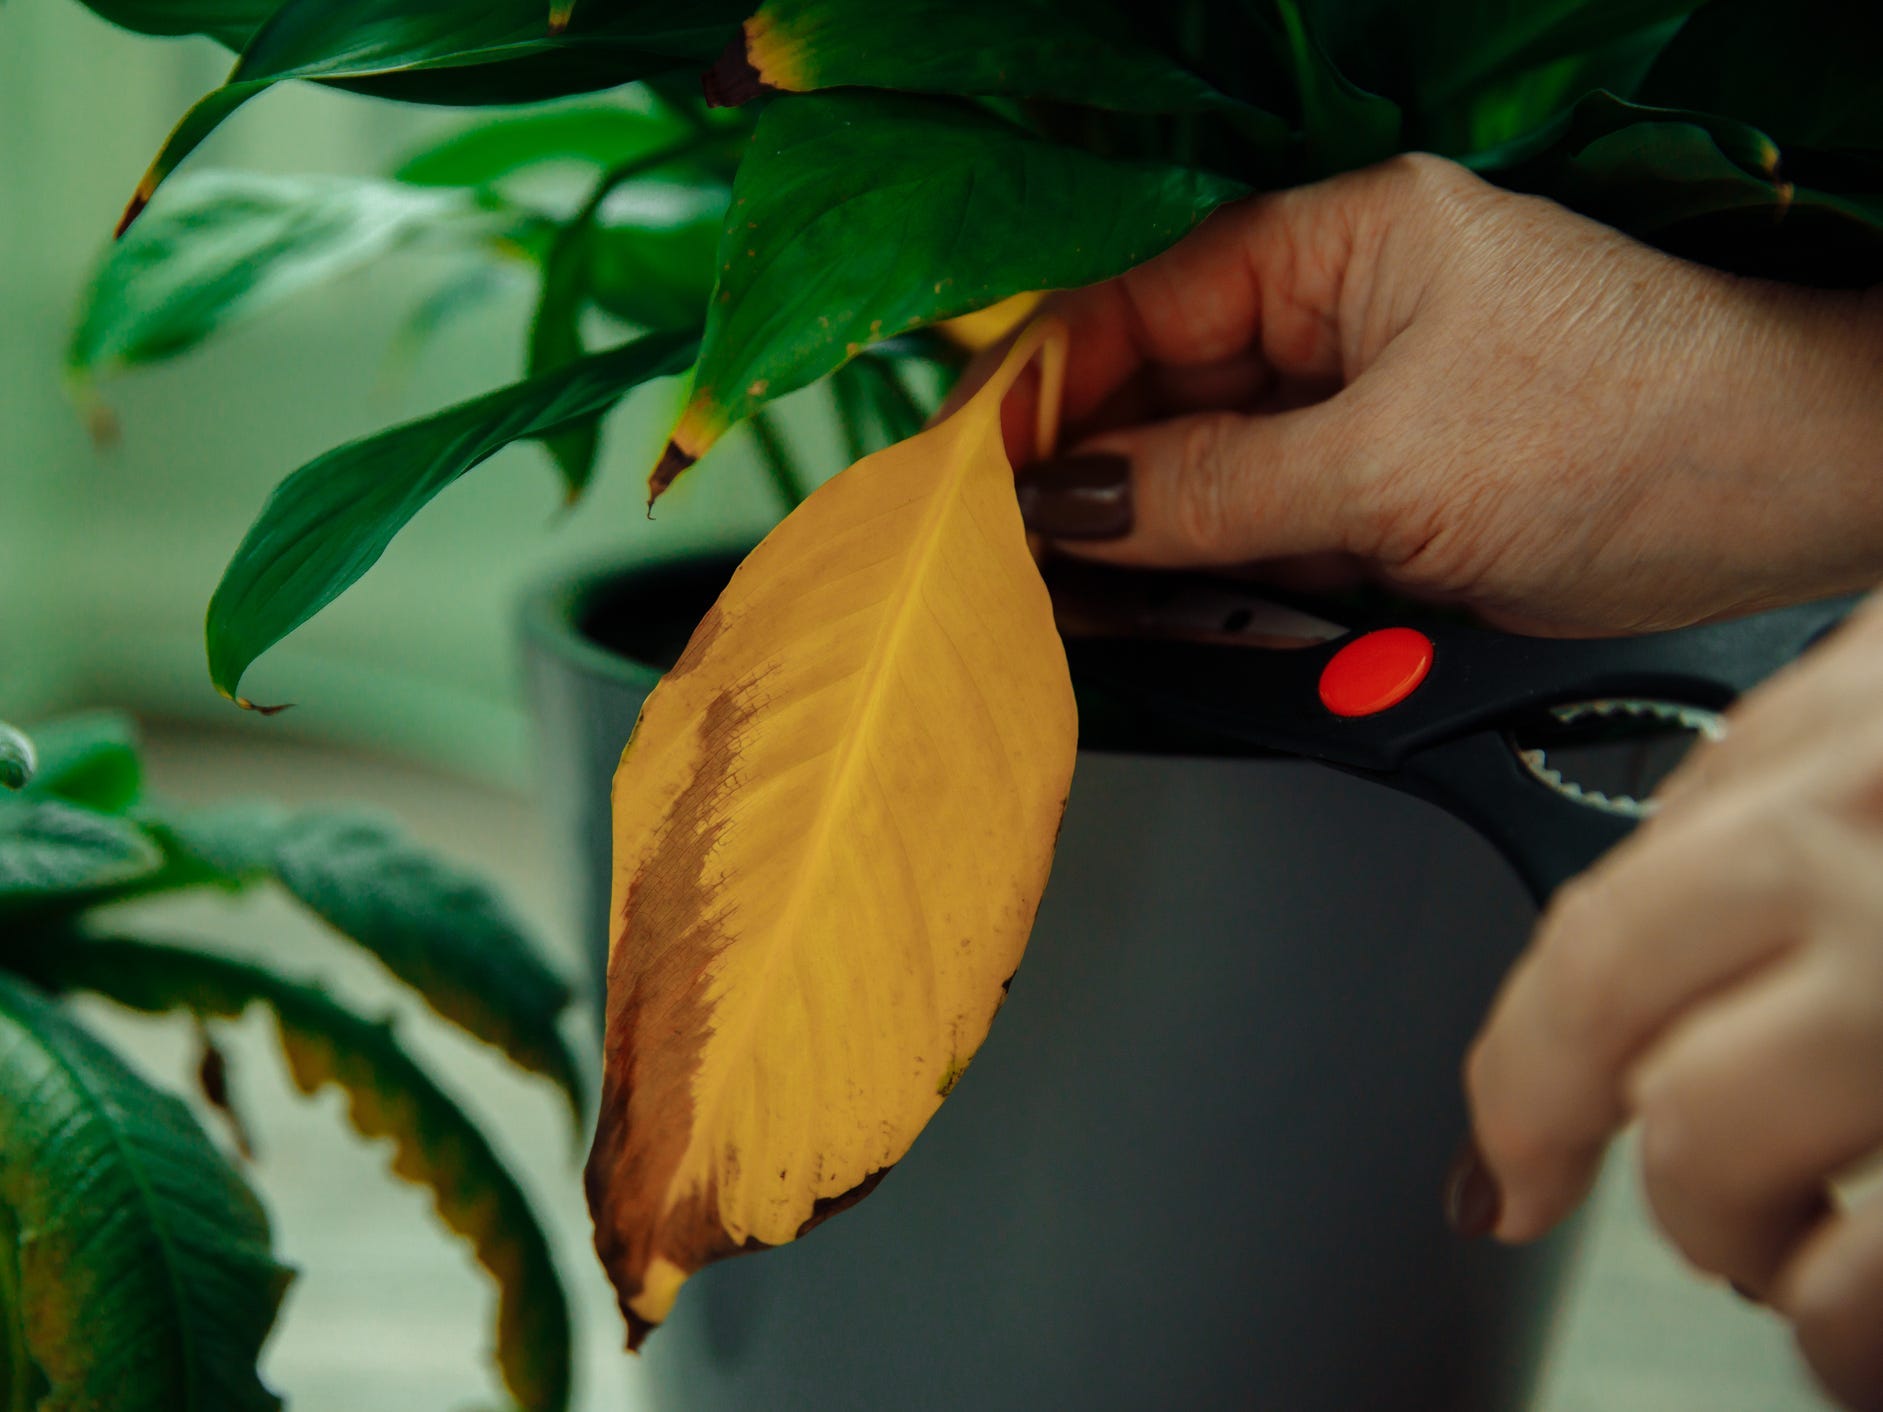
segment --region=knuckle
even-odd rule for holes
[[[1195,417],[1182,431],[1178,445],[1177,492],[1173,512],[1173,531],[1186,545],[1203,552],[1219,550],[1229,542],[1233,531],[1232,487],[1237,479],[1232,463],[1235,420],[1225,415]]]

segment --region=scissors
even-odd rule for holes
[[[1122,572],[1059,563],[1048,571],[1082,711],[1082,744],[1098,747],[1151,737],[1158,749],[1311,759],[1428,800],[1477,829],[1510,863],[1539,905],[1653,813],[1652,789],[1694,742],[1722,738],[1727,707],[1836,628],[1859,599],[1853,595],[1668,632],[1604,639],[1531,638],[1480,628],[1454,617],[1376,601],[1343,625],[1328,604],[1190,575]]]

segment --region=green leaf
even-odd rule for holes
[[[288,892],[412,987],[440,1015],[502,1051],[520,1066],[549,1077],[566,1092],[578,1124],[584,1115],[580,1071],[557,1027],[570,999],[569,985],[547,965],[500,899],[479,880],[439,860],[383,821],[351,814],[312,811],[296,815],[273,833],[273,871]]]
[[[610,407],[635,385],[685,368],[695,345],[691,336],[657,333],[328,452],[290,475],[271,495],[228,566],[209,606],[206,637],[211,679],[224,694],[248,706],[238,694],[241,676],[255,658],[334,599],[372,566],[400,528],[443,488],[511,442],[550,433]]]
[[[279,805],[240,800],[174,814],[141,816],[146,831],[166,854],[165,879],[176,887],[208,884],[235,890],[273,876],[276,848],[291,818]]]
[[[533,168],[554,163],[575,163],[605,169],[641,159],[671,147],[698,129],[662,104],[633,108],[612,101],[604,105],[592,101],[488,118],[409,156],[394,172],[398,180],[416,185],[486,187]]]
[[[613,192],[597,211],[588,252],[587,282],[590,299],[614,317],[643,328],[697,330],[704,321],[714,283],[715,261],[730,197],[724,186],[690,185],[653,179],[636,181]]]
[[[32,741],[18,729],[4,722],[0,722],[0,788],[15,790],[23,788],[32,778],[37,766],[37,757]]]
[[[88,989],[134,1009],[159,1014],[182,1008],[202,1018],[239,1016],[254,1002],[271,1008],[295,1083],[307,1095],[332,1082],[347,1092],[351,1122],[362,1135],[392,1140],[394,1174],[429,1189],[443,1223],[467,1240],[499,1286],[497,1362],[509,1391],[527,1412],[559,1412],[568,1405],[570,1328],[567,1302],[545,1235],[517,1182],[477,1127],[400,1046],[389,1023],[371,1023],[340,1006],[321,990],[235,959],[179,948],[130,941],[72,941],[32,948],[24,964],[40,983],[59,990]],[[203,1406],[233,1412],[248,1404],[231,1401],[197,1404],[156,1401],[152,1409]],[[123,1404],[106,1400],[94,1405],[118,1410]]]
[[[25,907],[39,908],[98,889],[119,886],[156,873],[164,861],[161,851],[133,824],[49,799],[29,800],[0,796],[0,911]]]
[[[131,808],[141,796],[142,780],[135,725],[128,717],[112,712],[88,712],[57,719],[34,728],[40,768],[28,790],[31,797],[63,800],[103,814],[120,814]]]
[[[1397,103],[1358,87],[1343,75],[1307,29],[1296,0],[1275,0],[1296,82],[1310,175],[1321,176],[1371,165],[1399,150],[1402,116]]]
[[[559,232],[544,261],[539,295],[529,331],[526,370],[531,377],[573,363],[586,353],[580,325],[587,304],[594,232],[588,211]],[[586,490],[600,447],[600,414],[542,439],[562,477],[567,497],[572,502]]]
[[[708,80],[708,96],[716,101],[743,102],[765,90],[803,93],[839,87],[868,87],[947,95],[1015,95],[1131,112],[1171,114],[1210,111],[1234,115],[1254,135],[1285,143],[1285,129],[1274,116],[1238,103],[1173,59],[1152,49],[1122,24],[1106,23],[1103,7],[1070,7],[1058,0],[879,0],[768,0],[740,31],[744,49],[724,56]]]
[[[242,48],[253,34],[280,5],[282,0],[82,0],[86,7],[113,24],[143,34],[157,36],[204,35],[236,51]]]
[[[1748,273],[1815,283],[1868,284],[1883,276],[1883,164],[1851,168],[1851,174],[1868,180],[1856,190],[1834,190],[1789,179],[1790,161],[1760,129],[1712,114],[1648,107],[1596,92],[1547,129],[1482,157],[1476,164],[1507,186],[1541,194],[1685,257]]]
[[[731,426],[767,402],[825,376],[870,343],[988,305],[1016,292],[1082,285],[1114,275],[1167,247],[1217,205],[1246,190],[1231,180],[1181,167],[1117,161],[1043,141],[967,105],[886,93],[833,93],[776,98],[766,110],[736,180],[692,396],[652,485],[656,493]]]
[[[1567,57],[1586,53],[1693,11],[1703,0],[1427,0],[1415,5],[1389,0],[1303,0],[1309,27],[1343,71],[1365,87],[1395,97],[1417,112],[1421,130],[1427,117],[1469,104],[1475,94],[1510,77]]]
[[[398,248],[435,238],[490,240],[518,225],[518,218],[483,207],[467,193],[420,190],[389,181],[208,171],[171,184],[158,206],[111,248],[91,283],[67,356],[68,367],[81,376],[168,357],[194,346],[219,329],[359,268]]]
[[[541,0],[486,0],[471,6],[459,0],[286,0],[254,35],[223,86],[206,95],[181,119],[140,183],[119,225],[120,232],[132,222],[168,174],[240,105],[277,83],[295,78],[339,81],[393,98],[455,104],[525,102],[615,86],[673,67],[723,37],[738,17],[731,0],[689,5],[682,20],[664,0],[624,0],[583,11],[568,30],[551,34]]]
[[[1834,149],[1883,149],[1883,7],[1837,0],[1798,0],[1782,5],[1744,0],[1715,0],[1699,9],[1667,46],[1644,81],[1639,96],[1644,103],[1705,111],[1736,118],[1761,128],[1781,144]]]
[[[122,1412],[249,1412],[281,1405],[256,1377],[255,1364],[290,1276],[272,1257],[267,1220],[260,1205],[177,1098],[152,1089],[103,1046],[14,977],[0,976],[0,1203],[12,1213],[19,1236],[18,1269],[27,1350],[51,1389],[41,1408]]]

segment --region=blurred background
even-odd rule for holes
[[[645,517],[642,484],[674,412],[672,388],[648,388],[610,421],[592,493],[566,511],[548,457],[531,445],[504,450],[418,517],[360,584],[260,662],[246,685],[255,699],[300,703],[268,721],[234,711],[211,690],[203,664],[202,613],[223,566],[269,490],[286,472],[341,441],[514,380],[534,290],[523,265],[424,345],[389,355],[422,298],[462,271],[448,254],[404,254],[220,336],[195,354],[103,384],[118,435],[97,443],[62,387],[61,364],[77,300],[129,192],[176,116],[226,72],[227,55],[204,40],[155,41],[121,33],[67,0],[10,0],[0,11],[0,704],[22,723],[84,705],[127,707],[147,724],[153,788],[184,803],[253,792],[287,800],[361,799],[397,813],[419,837],[492,874],[572,969],[579,951],[555,854],[530,791],[531,751],[514,644],[518,590],[559,566],[751,540],[779,509],[740,435]],[[383,1180],[384,1154],[343,1138],[334,1097],[296,1105],[253,1016],[231,1045],[238,1087],[259,1109],[260,1173],[287,1260],[302,1267],[265,1370],[301,1407],[358,1411],[491,1405],[487,1287],[411,1190]],[[1611,1167],[1542,1403],[1553,1412],[1758,1412],[1815,1405],[1777,1324],[1692,1281],[1650,1233],[1625,1166]],[[608,1292],[591,1257],[577,1179],[581,1148],[542,1087],[416,1019],[405,1030],[492,1130],[554,1226],[579,1310],[583,1408],[632,1407],[635,1381]],[[291,84],[268,94],[216,134],[194,165],[371,174],[470,120]],[[262,936],[285,953],[305,947],[322,978],[384,1010],[403,1004],[368,966],[342,967],[305,920],[268,900],[196,902],[170,925]],[[193,1055],[187,1025],[107,1020],[159,1080],[181,1082]]]
[[[554,566],[641,553],[669,554],[760,535],[780,510],[738,436],[663,501],[656,522],[643,515],[643,484],[675,411],[670,387],[651,387],[610,421],[592,493],[566,512],[549,458],[534,446],[509,448],[444,493],[398,540],[363,582],[260,663],[248,683],[254,699],[300,703],[274,722],[242,721],[210,688],[203,663],[202,614],[222,569],[269,490],[290,470],[335,445],[518,378],[535,282],[521,261],[436,336],[400,355],[401,335],[426,297],[472,267],[471,255],[408,252],[232,329],[179,360],[105,380],[101,391],[119,426],[116,445],[94,446],[60,379],[76,303],[128,195],[177,116],[227,72],[228,54],[204,39],[154,40],[122,32],[64,0],[31,0],[0,10],[0,421],[7,451],[0,475],[0,676],[10,711],[24,719],[74,701],[117,701],[175,719],[358,744],[520,786],[529,753],[512,646],[517,589]],[[298,84],[272,91],[211,138],[192,166],[370,175],[476,118]]]

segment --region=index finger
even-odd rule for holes
[[[1062,422],[1076,430],[1148,370],[1201,370],[1255,353],[1277,378],[1330,379],[1342,373],[1338,318],[1341,287],[1353,246],[1351,186],[1359,178],[1347,177],[1305,188],[1260,196],[1219,209],[1176,245],[1111,281],[1052,294],[1043,308],[1065,321],[1069,337]],[[1003,424],[1016,464],[1027,459],[1037,380],[1024,377],[1007,398]],[[949,408],[972,393],[999,362],[1005,347],[985,350],[963,376]]]

